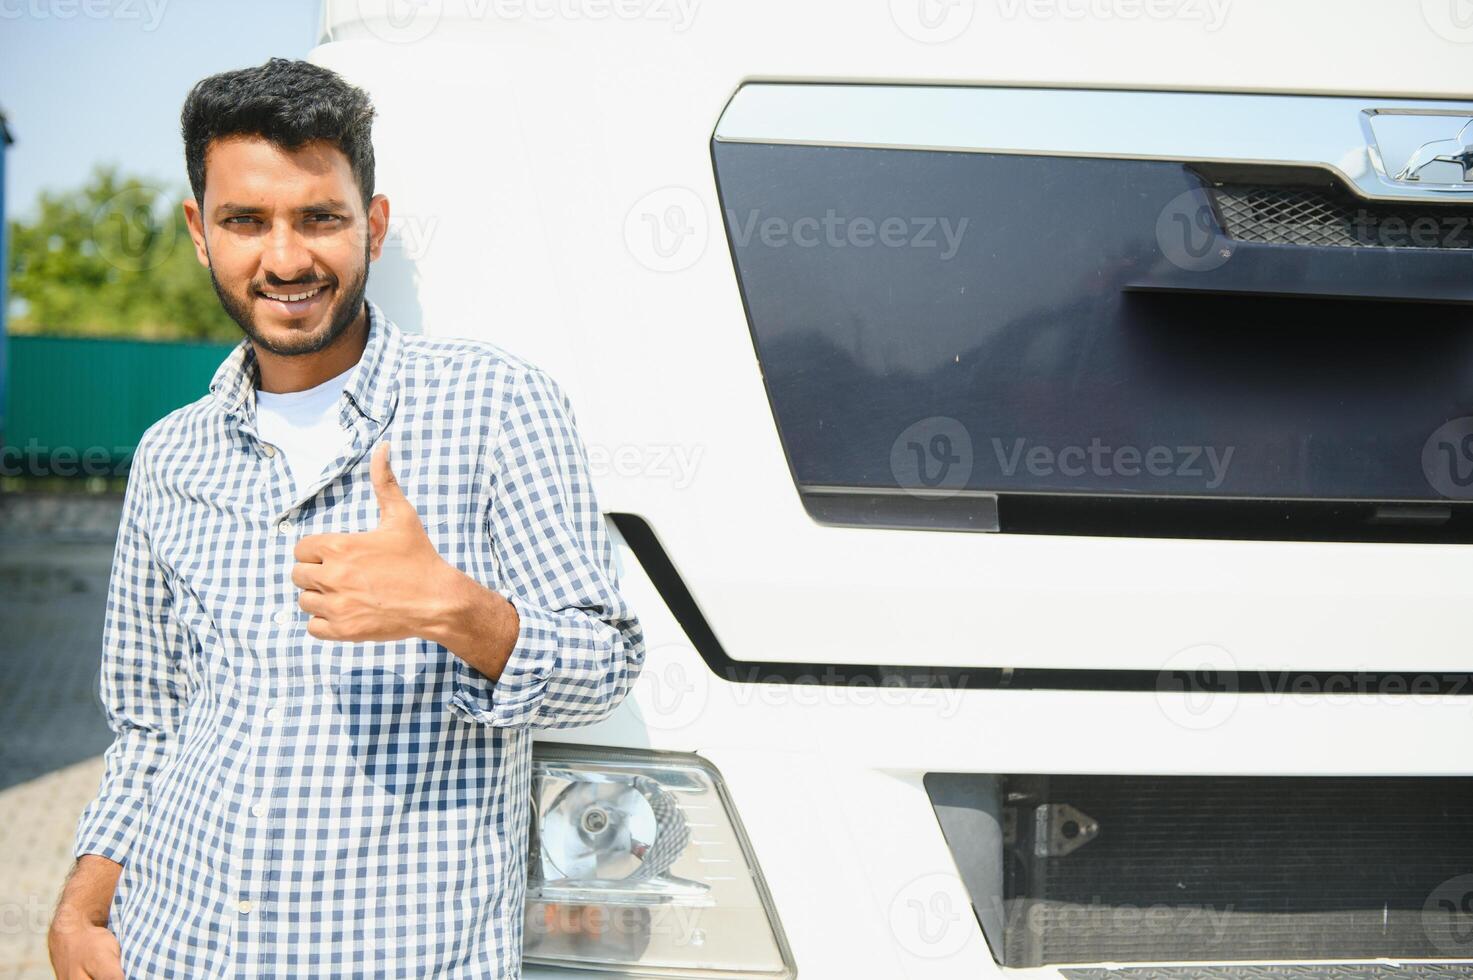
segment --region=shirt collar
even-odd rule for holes
[[[368,299],[368,334],[364,351],[345,383],[344,395],[359,412],[381,425],[386,424],[397,401],[403,346],[402,330],[387,317],[373,300]],[[216,404],[228,416],[240,416],[243,422],[254,425],[256,405],[254,393],[259,384],[259,370],[255,350],[249,338],[243,338],[226,357],[215,371],[209,387]]]

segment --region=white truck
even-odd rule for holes
[[[369,293],[408,331],[487,338],[546,368],[569,391],[649,652],[637,689],[601,724],[538,735],[523,975],[715,978],[1411,978],[1473,975],[1473,684],[1473,504],[1473,3],[1448,0],[325,0],[315,60],[365,87],[375,99],[379,186],[392,202],[391,245],[370,273]]]

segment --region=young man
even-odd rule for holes
[[[205,78],[188,96],[181,119],[193,196],[184,206],[198,256],[245,337],[217,369],[208,394],[153,424],[141,438],[128,483],[108,595],[100,688],[114,733],[98,795],[79,818],[73,867],[51,926],[51,959],[59,977],[517,977],[520,971],[532,729],[585,725],[609,715],[641,672],[643,631],[618,590],[614,562],[568,399],[545,372],[487,342],[404,335],[364,294],[368,265],[381,251],[390,205],[375,189],[368,97],[321,67],[275,59],[263,66]]]

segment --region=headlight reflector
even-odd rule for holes
[[[534,753],[532,834],[524,936],[525,962],[624,971],[649,975],[705,975],[736,978],[791,978],[791,959],[763,880],[717,771],[695,755],[538,744]]]

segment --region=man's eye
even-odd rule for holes
[[[330,213],[315,213],[309,216],[311,220],[318,223],[329,222],[334,222],[340,220],[340,216]]]
[[[231,216],[226,218],[223,223],[227,224],[246,223],[258,222],[258,219],[252,216],[244,215]]]

